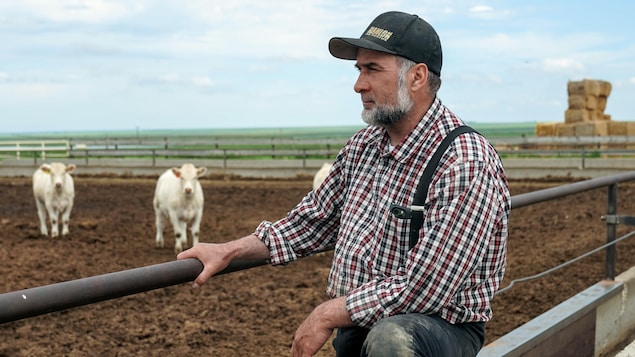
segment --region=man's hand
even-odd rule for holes
[[[334,328],[353,326],[350,316],[346,308],[346,297],[340,297],[323,303],[315,308],[297,329],[294,338],[291,351],[293,357],[302,357],[315,355],[320,348],[325,344],[333,332]]]
[[[230,261],[226,259],[223,259],[224,254],[220,253],[224,250],[217,244],[203,243],[198,243],[192,248],[182,252],[177,255],[177,259],[196,258],[202,262],[204,268],[194,281],[194,286],[197,287],[203,284],[213,275],[226,268]]]
[[[195,258],[201,261],[204,267],[202,272],[198,275],[194,282],[195,287],[203,284],[212,276],[226,268],[233,260],[240,259],[265,259],[269,258],[269,249],[254,235],[249,235],[239,239],[221,244],[203,243],[199,243],[190,249],[182,252],[177,255],[177,259]]]

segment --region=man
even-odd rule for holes
[[[370,125],[353,136],[338,155],[324,183],[306,197],[282,219],[276,222],[262,222],[252,235],[224,244],[200,244],[178,255],[178,259],[197,258],[205,265],[194,283],[199,285],[237,259],[270,259],[272,264],[279,265],[334,247],[334,254],[327,290],[331,299],[316,307],[296,331],[292,347],[292,356],[312,356],[322,347],[334,330],[339,329],[333,343],[338,356],[475,356],[484,342],[484,323],[492,317],[490,302],[503,277],[506,259],[506,242],[510,200],[507,182],[499,157],[483,137],[473,132],[458,136],[446,150],[435,170],[423,207],[423,225],[413,246],[409,247],[410,221],[391,216],[389,208],[392,203],[410,208],[422,172],[441,141],[452,129],[465,124],[437,99],[442,61],[441,45],[436,31],[420,17],[400,12],[388,12],[378,16],[359,38],[332,38],[328,44],[332,56],[355,61],[360,74],[353,89],[361,95],[363,105],[362,118]]]

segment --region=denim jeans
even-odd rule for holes
[[[485,336],[484,323],[451,324],[437,315],[411,314],[402,314],[380,320],[370,329],[355,327],[338,329],[337,335],[333,342],[337,357],[403,357],[407,356],[436,357],[448,356],[453,357],[472,357],[476,355],[483,345]]]

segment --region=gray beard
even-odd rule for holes
[[[397,105],[382,105],[369,110],[365,109],[362,112],[362,118],[364,122],[372,126],[383,127],[388,127],[397,123],[406,116],[406,114],[413,108],[414,104],[407,91],[404,86],[399,86],[397,100]]]
[[[364,122],[372,126],[383,127],[388,127],[400,121],[404,117],[407,112],[401,109],[396,106],[383,106],[368,110],[362,110],[362,118]]]

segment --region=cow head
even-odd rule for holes
[[[62,190],[66,181],[67,173],[69,174],[73,172],[76,167],[74,164],[66,165],[62,163],[55,162],[50,164],[42,164],[39,169],[49,175],[51,182],[53,186],[56,190]]]
[[[182,192],[186,195],[190,195],[194,193],[196,186],[195,184],[199,177],[203,176],[206,171],[206,167],[201,167],[197,168],[192,164],[186,163],[179,168],[174,166],[171,170],[176,177],[180,179]]]

